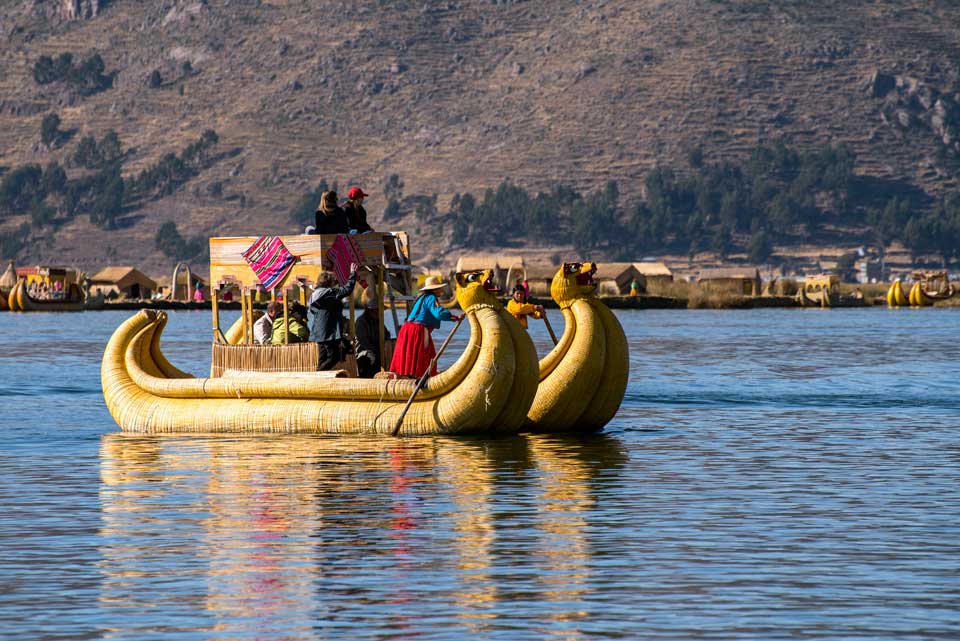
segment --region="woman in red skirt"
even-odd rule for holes
[[[445,285],[438,276],[429,276],[420,290],[420,294],[407,317],[406,321],[399,331],[391,363],[390,370],[400,376],[410,376],[418,378],[425,373],[436,355],[436,351],[431,335],[433,330],[439,328],[442,321],[459,321],[461,317],[455,315],[439,305],[434,292]],[[430,372],[431,376],[438,374],[435,363]]]

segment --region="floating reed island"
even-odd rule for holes
[[[318,350],[315,343],[257,345],[253,343],[254,295],[263,289],[260,278],[243,257],[249,248],[264,238],[215,238],[210,241],[213,329],[211,377],[197,378],[178,369],[164,357],[159,341],[169,317],[161,311],[141,310],[117,329],[107,345],[100,373],[107,407],[124,432],[240,432],[411,435],[508,434],[523,430],[570,431],[601,429],[615,414],[624,396],[629,366],[626,341],[616,317],[594,297],[593,264],[567,263],[557,270],[555,289],[567,323],[559,343],[541,362],[527,332],[497,299],[491,270],[460,271],[453,280],[455,302],[463,311],[471,332],[464,350],[449,368],[421,381],[392,377],[355,378],[356,363],[350,355],[333,371],[317,372]],[[348,241],[372,280],[380,309],[389,309],[398,328],[398,312],[415,300],[406,234],[373,232],[355,236],[272,236],[295,258],[286,274],[269,288],[271,297],[304,302],[321,272],[337,268],[336,245]],[[224,333],[219,324],[219,292],[226,287],[240,290],[241,318]],[[380,314],[380,354],[388,354],[392,345],[384,337],[384,314]],[[349,307],[349,334],[354,334],[353,297]]]

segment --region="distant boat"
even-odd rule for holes
[[[10,311],[26,312],[31,311],[80,311],[84,309],[86,297],[80,283],[82,274],[76,269],[64,267],[36,267],[26,271],[19,279],[7,296],[7,304]],[[42,297],[31,294],[30,284],[40,284],[50,297]]]

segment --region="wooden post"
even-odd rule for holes
[[[247,321],[247,328],[248,334],[246,338],[246,344],[253,344],[253,314],[254,290],[248,291],[247,312],[248,316]]]
[[[214,341],[219,342],[221,335],[219,324],[219,318],[218,301],[219,289],[212,288],[211,293],[212,317]]]
[[[241,324],[242,338],[241,342],[246,344],[247,329],[246,325],[247,321],[246,310],[246,297],[241,286],[240,290],[241,302]]]
[[[356,290],[349,295],[348,308],[349,312],[348,327],[348,335],[352,341],[355,337],[355,323],[356,319],[355,302],[355,295]]]
[[[378,310],[379,336],[379,358],[381,365],[381,372],[385,371],[385,327],[383,309],[384,300],[382,287],[384,278],[384,268],[382,265],[378,267],[376,275],[376,291]]]
[[[283,338],[283,344],[288,344],[289,331],[288,316],[288,306],[289,290],[284,289],[283,294],[283,325],[284,329]]]

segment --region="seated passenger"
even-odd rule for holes
[[[367,213],[365,209],[362,205],[363,200],[367,195],[358,187],[352,187],[348,193],[348,201],[342,206],[346,216],[349,229],[351,233],[361,233],[373,231],[367,221]]]
[[[538,319],[543,317],[544,309],[542,305],[535,305],[527,303],[526,293],[523,287],[518,285],[514,288],[512,298],[507,305],[507,311],[516,318],[525,329],[528,327],[527,315]]]
[[[309,337],[309,330],[307,329],[306,314],[306,310],[304,306],[294,301],[290,306],[288,312],[288,326],[285,331],[284,324],[284,319],[282,313],[282,306],[280,315],[273,322],[273,331],[271,339],[271,344],[276,345],[280,345],[284,344],[284,334],[286,330],[287,344],[306,342]]]
[[[420,288],[420,294],[412,306],[406,321],[400,329],[390,367],[391,371],[398,375],[418,378],[430,369],[430,376],[437,375],[436,363],[431,363],[437,354],[431,335],[433,330],[439,328],[442,320],[458,321],[463,317],[454,315],[448,310],[440,306],[434,292],[445,285],[437,276],[429,276]]]
[[[380,334],[381,322],[379,313],[377,296],[369,289],[364,292],[363,299],[365,310],[355,322],[355,332],[357,344],[357,364],[359,378],[372,378],[381,368],[380,341]],[[384,340],[390,339],[390,333],[384,327]]]
[[[335,191],[330,190],[323,192],[318,208],[315,214],[315,225],[314,234],[330,234],[349,233],[349,228],[344,210],[338,204],[338,198]]]
[[[331,370],[343,359],[344,351],[341,343],[344,334],[342,330],[343,310],[342,299],[352,294],[356,283],[357,263],[351,263],[348,281],[343,287],[336,287],[336,278],[332,272],[322,272],[317,281],[317,286],[310,298],[309,305],[310,318],[309,329],[309,340],[319,343],[319,357],[318,370]]]
[[[256,344],[265,345],[271,344],[274,320],[279,316],[282,316],[282,307],[280,303],[271,301],[268,305],[265,313],[255,322],[253,327],[254,339]]]

